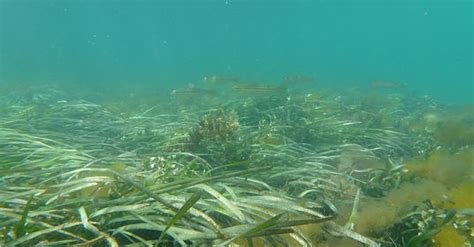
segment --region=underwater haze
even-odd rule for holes
[[[194,83],[207,74],[232,74],[254,80],[276,81],[286,74],[297,73],[310,74],[317,78],[315,87],[364,87],[375,79],[407,83],[407,92],[433,95],[448,102],[464,103],[473,101],[473,2],[468,0],[402,1],[341,0],[333,1],[235,1],[231,0],[213,1],[82,1],[57,1],[1,0],[0,5],[0,74],[1,83],[29,82],[41,84],[49,82],[112,87],[129,84],[153,85],[168,91],[176,86]]]

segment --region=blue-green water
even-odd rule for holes
[[[249,81],[279,81],[283,75],[295,73],[313,75],[318,79],[309,87],[364,87],[372,80],[404,82],[410,86],[405,90],[419,94],[429,94],[448,102],[473,103],[473,1],[355,1],[196,1],[45,1],[1,0],[0,5],[0,83],[30,82],[35,83],[76,83],[86,86],[99,84],[108,87],[117,87],[127,84],[155,85],[165,92],[189,83],[197,83],[203,76],[211,74],[237,75]]]

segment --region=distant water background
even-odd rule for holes
[[[205,75],[238,75],[245,81],[263,81],[277,83],[285,74],[302,74],[316,76],[316,81],[310,87],[318,88],[341,87],[366,87],[373,79],[409,83],[406,92],[431,95],[448,103],[473,103],[474,86],[473,65],[473,1],[452,0],[436,1],[374,1],[296,1],[213,1],[209,0],[147,1],[118,0],[90,1],[73,0],[49,1],[0,0],[0,83],[72,83],[87,87],[124,87],[128,85],[156,86],[158,93],[167,93],[174,88],[196,83]]]

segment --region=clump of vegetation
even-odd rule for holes
[[[237,115],[234,111],[226,111],[222,109],[213,110],[198,119],[198,124],[189,131],[190,149],[194,152],[201,153],[212,156],[209,160],[216,165],[221,165],[244,160],[248,158],[248,148],[244,147],[245,140],[241,137],[239,135],[240,124]]]
[[[198,126],[192,129],[189,135],[192,143],[194,143],[198,145],[204,142],[225,142],[235,140],[237,137],[237,132],[239,129],[239,123],[238,118],[235,112],[219,109],[210,112],[199,119]]]

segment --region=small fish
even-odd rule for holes
[[[283,77],[283,83],[286,84],[303,83],[311,82],[315,80],[315,78],[311,76],[301,75],[295,74],[293,75],[288,75]]]
[[[373,88],[377,88],[392,89],[396,89],[405,88],[408,86],[407,83],[400,82],[384,81],[382,80],[372,81],[371,86]]]
[[[264,94],[282,94],[287,92],[287,87],[285,86],[275,86],[264,84],[240,84],[242,85],[237,85],[232,88],[232,91],[237,92],[243,94],[255,94],[259,95]]]
[[[171,93],[172,96],[184,96],[203,95],[213,95],[215,94],[214,91],[200,88],[198,88],[193,85],[190,86],[173,90]]]
[[[235,83],[239,81],[240,79],[239,77],[231,76],[219,76],[213,75],[215,76],[206,76],[203,78],[203,82],[210,84],[223,83]]]

